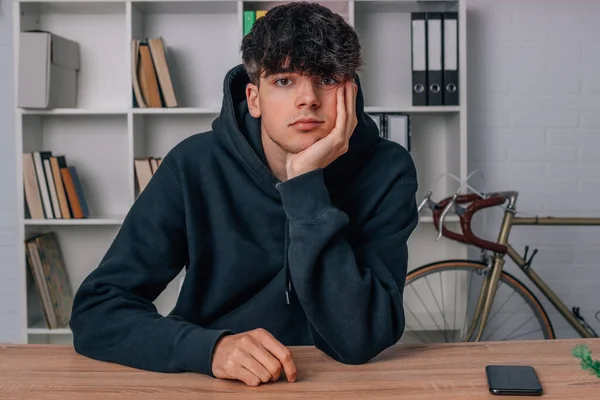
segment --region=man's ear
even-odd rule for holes
[[[255,118],[259,118],[261,116],[260,107],[259,94],[259,90],[257,86],[249,82],[246,87],[246,94],[249,111],[251,115]]]

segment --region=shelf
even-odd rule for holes
[[[452,216],[447,216],[444,220],[444,222],[453,223],[460,222],[460,221],[459,217],[455,215],[450,215]],[[419,223],[433,223],[433,217],[431,216],[420,216],[419,219]]]
[[[71,335],[72,331],[68,328],[53,329],[43,328],[28,328],[26,332],[30,335]]]
[[[458,6],[459,0],[425,0],[427,1],[415,0],[354,0],[356,14],[365,13],[406,13],[415,12],[438,11],[456,11]]]
[[[431,113],[453,113],[460,112],[460,106],[420,106],[398,107],[388,107],[370,106],[365,108],[365,112],[370,113],[424,113],[422,114]]]
[[[186,107],[168,108],[133,108],[129,110],[125,109],[89,109],[69,108],[47,109],[19,109],[19,112],[23,115],[52,116],[84,116],[88,115],[95,116],[100,116],[104,115],[109,116],[122,115],[126,115],[130,112],[135,115],[141,114],[164,115],[218,115],[220,112],[220,108],[208,108]]]
[[[54,2],[15,2],[20,20],[20,31],[35,30],[47,31],[76,42],[79,46],[80,58],[80,68],[77,79],[77,104],[80,109],[117,109],[125,110],[131,95],[131,90],[125,90],[128,85],[128,59],[124,56],[126,49],[124,40],[127,36],[126,2],[102,1],[58,1]]]
[[[92,115],[96,116],[107,115],[113,116],[114,115],[127,115],[127,109],[98,109],[70,108],[44,109],[22,109],[22,108],[18,111],[23,115],[29,115],[52,116],[74,115],[79,116]]]
[[[129,159],[128,117],[124,114],[111,116],[49,116],[24,115],[22,123],[22,152],[51,151],[54,156],[65,156],[67,165],[76,168],[92,216],[121,216],[126,214],[130,207],[133,195],[129,174],[133,162]]]
[[[137,197],[134,160],[139,157],[165,157],[169,151],[188,137],[210,131],[214,120],[220,115],[223,102],[223,80],[230,69],[242,62],[240,48],[243,37],[243,12],[247,10],[268,9],[284,2],[280,0],[19,0],[13,17],[16,29],[46,29],[80,44],[81,68],[78,80],[78,102],[73,108],[31,109],[15,107],[15,143],[23,152],[52,151],[53,155],[65,155],[67,164],[76,167],[92,215],[84,219],[23,219],[23,203],[19,200],[17,218],[22,227],[19,236],[25,238],[48,232],[57,234],[74,294],[85,278],[99,266],[123,225],[124,219]],[[364,51],[365,68],[361,76],[366,114],[401,113],[410,115],[411,151],[418,173],[419,190],[415,196],[420,201],[432,186],[438,200],[453,194],[458,183],[449,178],[437,179],[448,172],[464,180],[467,173],[466,132],[467,90],[462,90],[461,106],[412,106],[411,34],[411,11],[459,11],[461,20],[466,22],[465,0],[325,0],[319,2],[343,16],[355,28]],[[178,107],[134,108],[131,80],[131,39],[143,39],[162,36]],[[27,315],[19,329],[30,343],[62,344],[72,342],[72,333],[68,326],[58,329],[48,329],[35,284],[29,277],[24,241],[20,240],[18,269],[22,281],[29,281],[25,295],[16,299]],[[452,240],[435,240],[438,233],[429,209],[419,214],[417,229],[409,239],[410,269],[445,258],[467,258],[466,245]],[[167,315],[176,303],[184,269],[154,301],[160,314]],[[460,221],[457,215],[448,215],[445,224],[451,231],[460,231]],[[462,29],[458,49],[467,49]],[[17,173],[22,173],[22,157],[17,153]],[[459,65],[466,65],[466,51],[459,55]],[[465,89],[466,77],[461,71],[460,89]],[[13,44],[18,45],[20,37],[16,34]]]
[[[214,0],[210,1],[206,0],[196,1],[198,0],[155,0],[149,1],[145,0],[132,1],[133,6],[145,14],[188,14],[192,13],[197,14],[221,14],[226,13],[233,14],[237,14],[237,2],[229,0],[228,1]]]
[[[39,11],[45,14],[53,14],[74,15],[81,14],[85,15],[114,14],[124,14],[125,10],[125,5],[123,0],[104,0],[98,1],[76,0],[20,0],[20,3],[25,3],[39,5]]]
[[[134,115],[148,114],[155,115],[218,115],[220,112],[220,108],[205,108],[183,107],[178,108],[135,108],[131,110]]]
[[[55,225],[64,226],[113,226],[122,224],[123,220],[122,218],[90,218],[88,219],[24,219],[25,225],[32,226],[46,226],[50,225],[55,226]]]
[[[328,8],[335,13],[341,15],[347,22],[351,23],[350,18],[349,5],[350,1],[338,0],[323,0],[319,2],[319,4]],[[243,3],[244,10],[269,10],[274,7],[285,2],[278,0],[244,0]]]
[[[182,141],[191,136],[198,133],[207,132],[211,130],[211,125],[216,115],[212,114],[188,113],[142,113],[133,116],[133,154],[135,158],[144,157],[164,157],[174,147]]]
[[[242,61],[239,49],[242,31],[242,19],[238,12],[238,3],[234,1],[133,1],[131,5],[131,39],[162,38],[175,96],[180,107],[192,107],[186,113],[194,113],[198,110],[213,110],[222,108],[223,80],[227,71]],[[148,112],[178,113],[167,109]]]

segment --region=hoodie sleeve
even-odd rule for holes
[[[291,278],[295,291],[308,319],[315,346],[333,358],[343,363],[358,364],[367,362],[388,347],[396,343],[403,333],[405,324],[403,305],[403,295],[408,259],[407,240],[417,224],[418,216],[415,194],[417,187],[414,165],[397,178],[375,209],[372,215],[361,227],[357,243],[350,244],[346,232],[350,221],[348,215],[333,205],[323,179],[323,169],[317,169],[278,184],[285,211],[290,223],[289,263]]]
[[[177,275],[188,261],[184,204],[180,189],[168,167],[168,158],[165,158],[153,177],[131,208],[113,242],[97,268],[85,279],[75,295],[70,323],[75,350],[79,353],[94,359],[117,363],[140,369],[162,372],[194,371],[212,376],[212,355],[215,344],[226,331],[205,329],[174,316],[161,316],[152,302]]]

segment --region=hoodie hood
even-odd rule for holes
[[[220,115],[214,120],[212,127],[220,141],[249,169],[257,183],[262,186],[274,196],[279,196],[275,185],[281,181],[269,170],[261,141],[261,129],[260,120],[251,116],[248,109],[245,91],[247,83],[251,82],[242,63],[229,70],[225,77],[223,88],[223,101]],[[360,80],[357,75],[356,79],[358,90],[356,102],[357,126],[350,139],[348,151],[337,159],[324,169],[324,179],[330,189],[338,185],[342,185],[353,176],[354,170],[360,168],[365,158],[365,154],[371,151],[379,138],[379,132],[375,123],[364,111],[364,100]]]

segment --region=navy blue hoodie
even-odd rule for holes
[[[136,200],[97,269],[86,278],[76,293],[70,322],[76,351],[88,357],[152,371],[169,372],[193,371],[214,376],[211,367],[213,351],[220,336],[263,328],[285,345],[313,345],[341,363],[363,364],[399,340],[404,331],[403,290],[407,268],[407,240],[418,222],[416,199],[417,179],[414,164],[408,152],[399,144],[380,138],[377,127],[364,110],[364,100],[358,79],[357,111],[358,125],[350,140],[349,151],[324,169],[315,170],[282,182],[269,170],[261,143],[260,120],[249,115],[244,90],[249,81],[242,64],[231,69],[225,77],[222,109],[209,132],[193,134],[170,150],[146,188]],[[170,315],[161,316],[152,302],[184,267],[187,273],[177,302]]]

